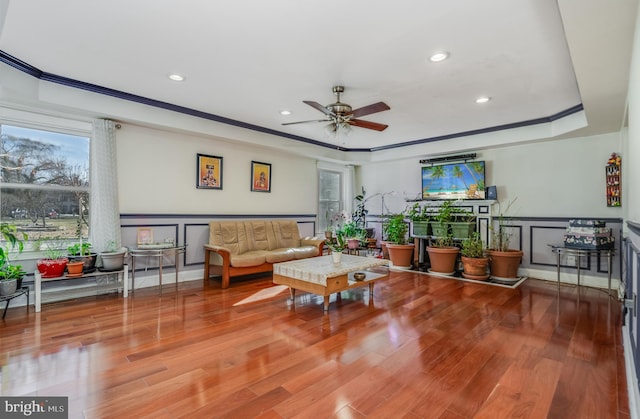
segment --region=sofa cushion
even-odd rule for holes
[[[301,259],[318,256],[318,247],[316,246],[300,246],[302,247],[298,247],[291,249],[294,253],[295,255],[295,259]]]
[[[295,249],[289,248],[284,248],[280,249],[275,249],[270,251],[266,256],[266,261],[270,263],[275,263],[288,261],[296,259],[296,254]]]
[[[271,222],[275,239],[275,245],[271,249],[292,248],[298,248],[301,244],[301,240],[297,222],[293,220],[275,220]]]
[[[266,257],[271,253],[268,251],[259,250],[257,251],[252,251],[241,254],[231,254],[230,258],[230,262],[231,266],[236,267],[248,267],[257,266],[262,264],[266,262]]]

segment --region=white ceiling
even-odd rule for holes
[[[548,118],[583,104],[588,125],[570,135],[590,135],[619,130],[623,123],[637,0],[438,0],[350,1],[248,0],[244,1],[162,0],[0,0],[0,50],[47,73],[133,94],[348,149],[372,149],[445,136]],[[360,118],[389,125],[383,133],[356,127],[346,139],[327,136],[321,123],[281,126],[285,122],[323,118],[322,114],[301,101],[310,100],[326,105],[335,101],[331,87],[340,84],[347,88],[341,99],[355,109],[382,100],[392,109]],[[441,49],[450,53],[450,59],[440,63],[429,63],[428,56]],[[186,81],[179,83],[167,80],[170,73],[184,74]],[[473,101],[484,94],[493,100],[480,106]],[[284,108],[293,112],[290,116],[279,115]]]

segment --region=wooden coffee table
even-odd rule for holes
[[[375,281],[389,277],[388,269],[382,267],[387,265],[388,261],[384,259],[356,256],[343,254],[340,263],[334,263],[331,255],[310,258],[273,264],[273,282],[276,284],[289,286],[292,301],[295,297],[295,291],[299,290],[324,296],[324,311],[328,311],[329,305],[329,298],[331,294],[367,285],[369,286],[370,298],[373,298],[373,289]],[[367,276],[362,280],[356,280],[353,275],[356,272],[364,272]]]

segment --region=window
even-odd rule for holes
[[[319,188],[318,223],[319,231],[324,231],[331,227],[332,221],[343,209],[343,192],[342,188],[343,182],[343,173],[320,169],[319,172]]]
[[[79,229],[84,239],[88,237],[89,197],[89,156],[90,138],[58,132],[7,125],[0,125],[0,166],[2,175],[0,186],[0,216],[3,222],[13,223],[22,231],[27,233],[30,241],[77,238]]]

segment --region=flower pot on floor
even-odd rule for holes
[[[492,276],[500,278],[518,278],[518,269],[521,263],[523,252],[518,250],[508,250],[504,251],[492,250],[488,250],[487,253],[490,260],[490,271]]]
[[[430,271],[438,273],[449,274],[455,273],[457,257],[460,250],[458,247],[442,247],[428,246],[427,251],[429,255],[430,265],[431,266]]]
[[[463,265],[463,277],[468,279],[481,280],[487,280],[489,277],[487,270],[489,262],[489,258],[485,257],[481,258],[461,256],[461,260]]]
[[[405,269],[410,269],[412,266],[414,246],[413,244],[401,245],[397,244],[387,243],[386,247],[389,253],[389,258],[393,267]]]

